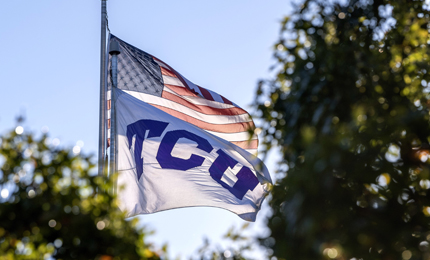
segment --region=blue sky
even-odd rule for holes
[[[81,0],[69,1],[47,0],[40,1],[24,0],[20,1],[4,1],[0,10],[0,73],[2,96],[0,104],[0,133],[15,128],[15,116],[24,113],[26,118],[25,131],[41,132],[42,127],[48,126],[51,138],[58,138],[63,146],[71,147],[79,143],[84,153],[96,155],[98,144],[100,37],[100,0]],[[252,103],[258,79],[270,77],[269,67],[275,62],[272,56],[272,47],[278,38],[281,18],[289,12],[289,1],[275,0],[264,1],[260,0],[208,1],[187,0],[178,1],[108,0],[109,27],[112,33],[131,44],[163,60],[193,82],[203,87],[216,91],[244,108],[248,108]],[[225,210],[208,208],[190,208],[157,213],[140,217],[143,223],[157,232],[149,239],[160,245],[167,242],[172,256],[188,256],[203,243],[203,236],[215,242],[232,226],[241,226],[244,222],[239,217]],[[261,232],[261,215],[256,224],[251,225],[252,232]],[[274,159],[269,159],[268,166],[273,165]]]

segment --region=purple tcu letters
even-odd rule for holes
[[[160,144],[156,157],[157,161],[163,169],[172,169],[186,171],[192,168],[197,167],[202,165],[205,158],[201,156],[193,154],[189,159],[185,159],[174,157],[172,155],[173,148],[180,138],[185,138],[197,143],[197,148],[209,153],[213,150],[212,145],[204,138],[186,130],[172,130],[165,134]],[[236,183],[231,187],[221,180],[224,173],[229,167],[232,168],[239,162],[220,149],[216,151],[219,155],[215,160],[209,169],[210,176],[223,187],[233,194],[237,198],[242,200],[248,190],[253,190],[258,185],[259,181],[252,171],[248,167],[243,166],[236,175],[237,179]],[[169,123],[153,120],[140,120],[127,126],[127,131],[126,135],[128,140],[128,146],[131,150],[133,143],[133,137],[135,137],[134,148],[134,155],[138,181],[143,173],[143,161],[141,157],[142,147],[146,131],[149,131],[147,138],[160,137]]]

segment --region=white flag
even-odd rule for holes
[[[132,96],[140,94],[138,92],[113,89],[117,97],[115,101],[118,145],[118,194],[121,210],[127,212],[127,216],[150,213],[176,208],[196,206],[208,206],[222,208],[237,214],[244,220],[255,221],[256,215],[271,184],[271,178],[264,164],[256,157],[239,147],[225,140],[171,115]]]

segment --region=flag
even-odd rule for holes
[[[221,95],[193,84],[165,63],[111,35],[111,39],[119,42],[121,52],[118,56],[118,88],[109,88],[114,98],[109,101],[115,102],[117,139],[118,196],[121,210],[125,211],[128,216],[151,213],[176,208],[198,206],[219,207],[235,213],[244,220],[255,221],[256,215],[271,184],[271,178],[264,164],[252,154],[257,148],[257,137],[249,138],[248,129],[254,125],[248,113]]]
[[[258,137],[255,135],[250,138],[248,130],[255,127],[253,122],[248,113],[243,109],[217,93],[194,84],[168,65],[159,59],[111,35],[110,39],[119,42],[121,53],[118,57],[118,88],[174,116],[192,124],[232,143],[246,150],[251,153],[256,154],[258,145]],[[110,108],[110,91],[108,91],[108,102],[107,107]],[[108,112],[108,128],[110,128],[110,112]],[[112,88],[109,82],[109,90]],[[108,131],[108,139],[110,135],[110,131]]]

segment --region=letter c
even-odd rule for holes
[[[197,167],[202,165],[205,158],[194,154],[193,153],[189,159],[185,159],[174,157],[171,154],[175,145],[180,138],[185,138],[193,141],[197,143],[197,148],[209,153],[211,152],[213,148],[211,144],[205,139],[195,134],[185,130],[174,130],[166,133],[161,142],[156,158],[160,165],[164,169],[170,169],[181,170],[185,171],[192,168]]]

